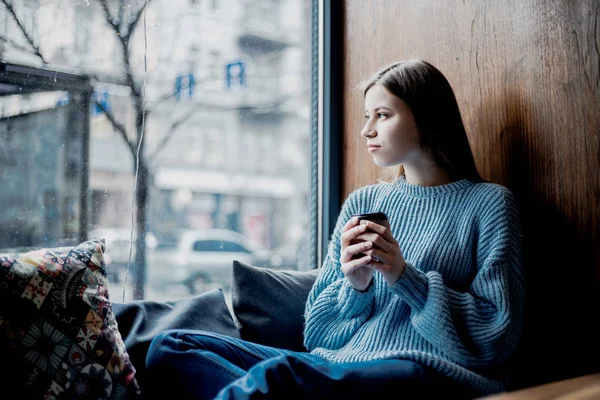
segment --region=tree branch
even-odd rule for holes
[[[154,160],[160,152],[172,138],[174,136],[174,131],[180,126],[193,116],[200,109],[191,109],[188,113],[184,114],[181,118],[171,123],[165,134],[161,139],[156,148],[153,154],[148,157],[148,164],[151,165]]]
[[[121,44],[123,58],[123,62],[126,76],[125,77],[129,87],[131,88],[133,98],[137,113],[141,113],[144,112],[143,109],[141,90],[136,83],[133,78],[133,74],[131,66],[130,53],[127,41],[123,37],[119,36]]]
[[[32,49],[24,47],[13,40],[9,38],[2,35],[0,35],[0,41],[3,41],[7,43],[14,48],[23,52],[28,53],[35,56],[39,56],[33,52]]]
[[[143,5],[137,13],[133,21],[129,24],[127,29],[126,40],[129,40],[133,34],[143,13],[147,7],[151,0],[146,0]]]
[[[135,146],[129,139],[127,135],[125,127],[117,121],[113,114],[104,107],[101,103],[97,101],[93,101],[93,103],[102,110],[113,127],[120,135],[127,145],[131,152],[134,159],[136,155],[136,150]]]
[[[97,0],[98,2],[101,6],[104,12],[105,16],[105,21],[119,36],[120,34],[120,30],[118,25],[113,22],[113,18],[108,7],[106,0]]]
[[[175,130],[182,125],[197,113],[201,111],[216,110],[227,112],[228,111],[236,111],[249,108],[251,107],[233,107],[227,108],[209,103],[199,103],[185,113],[179,118],[172,122],[170,126],[167,129],[165,134],[157,145],[153,154],[147,157],[148,165],[151,165],[160,152],[164,149],[169,141],[174,137]],[[251,108],[271,109],[281,105],[291,98],[307,90],[301,90],[303,91],[285,97],[262,107],[253,107]]]
[[[133,78],[130,61],[130,57],[128,45],[128,42],[122,33],[119,25],[112,22],[112,17],[106,0],[97,0],[100,4],[104,12],[105,22],[116,32],[122,50],[123,58],[123,62],[125,70],[125,79],[132,92],[132,96],[134,101],[134,105],[136,109],[136,113],[140,113],[143,112],[143,108],[139,89]]]
[[[155,102],[150,106],[146,106],[146,115],[148,115],[156,111],[157,108],[164,102],[173,99],[176,95],[175,91],[172,91],[172,92],[165,94],[162,96]],[[203,80],[198,82],[194,82],[194,87],[197,89],[198,86],[201,85],[206,82],[210,81],[212,79],[205,79]],[[187,87],[183,87],[181,88],[182,90],[187,89],[189,89],[189,82]]]
[[[29,33],[25,28],[16,13],[11,3],[8,2],[8,0],[1,0],[3,5],[5,6],[11,16],[18,26],[20,30],[29,44],[33,50],[33,54],[39,57],[44,64],[48,64],[48,63],[42,54],[38,46],[34,43],[33,39]],[[13,44],[14,42],[10,43]]]

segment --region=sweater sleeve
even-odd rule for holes
[[[523,315],[524,287],[522,273],[521,236],[518,213],[512,194],[506,188],[481,222],[477,252],[477,273],[467,292],[459,292],[446,286],[442,276],[436,271],[423,272],[408,262],[403,274],[391,288],[394,293],[408,303],[411,308],[411,322],[419,334],[451,359],[468,368],[489,366],[501,363],[511,356],[515,350],[521,334]]]
[[[374,293],[373,285],[363,293],[353,288],[345,278],[341,269],[340,257],[341,249],[341,231],[343,227],[353,214],[357,212],[358,208],[356,192],[353,192],[346,200],[339,215],[325,259],[320,272],[309,294],[305,308],[304,345],[310,351],[318,347],[330,349],[338,349],[345,345],[362,324],[366,321],[372,312]]]

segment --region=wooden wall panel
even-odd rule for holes
[[[344,112],[343,197],[357,187],[374,182],[379,171],[372,161],[359,134],[364,120],[363,96],[355,87],[383,64],[406,58],[421,58],[433,63],[446,75],[455,90],[477,164],[484,178],[508,186],[516,195],[522,216],[526,256],[527,316],[523,347],[522,377],[524,386],[577,375],[600,369],[600,357],[597,351],[600,335],[592,326],[600,317],[598,289],[600,280],[600,0],[522,0],[424,1],[398,0],[344,0]]]

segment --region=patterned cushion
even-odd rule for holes
[[[105,243],[103,239],[94,239],[72,247],[50,248],[15,254],[0,254],[0,355],[0,382],[3,392],[14,387],[22,398],[33,399],[81,399],[124,399],[137,398],[140,393],[133,368],[118,329],[109,298],[108,287],[103,258]]]

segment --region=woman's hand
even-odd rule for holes
[[[372,247],[372,242],[359,242],[355,239],[360,235],[365,233],[368,228],[364,225],[360,225],[357,218],[351,218],[346,224],[342,230],[341,241],[341,253],[340,257],[341,269],[345,277],[354,288],[361,291],[366,289],[369,285],[373,276],[374,270],[366,266],[372,261],[371,255],[364,254]]]
[[[406,262],[403,256],[399,245],[388,228],[368,220],[361,220],[359,226],[367,227],[367,230],[356,238],[364,241],[361,245],[369,245],[369,249],[361,252],[372,258],[366,265],[366,267],[379,271],[390,286],[396,282],[404,272],[406,266]]]

